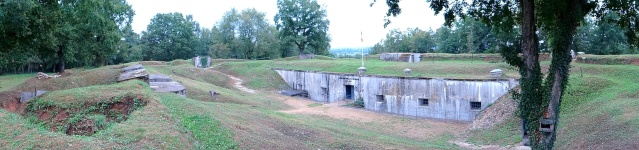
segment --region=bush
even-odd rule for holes
[[[364,102],[362,97],[360,97],[356,99],[353,103],[353,107],[362,108],[364,107]]]

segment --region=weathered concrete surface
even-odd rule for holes
[[[365,108],[371,110],[413,116],[447,119],[465,121],[472,121],[479,111],[485,108],[518,84],[518,80],[510,79],[461,80],[453,79],[440,79],[413,77],[403,77],[345,74],[292,70],[274,69],[293,89],[307,91],[310,99],[320,102],[331,103],[339,100],[363,98],[365,103]],[[482,105],[477,109],[471,109],[471,102],[478,102]],[[424,105],[423,101],[427,101],[428,105]]]
[[[149,77],[149,82],[169,82],[173,81],[172,78],[171,78],[168,76],[160,74],[150,74]]]
[[[131,66],[127,67],[126,67],[122,69],[122,72],[118,79],[118,82],[124,81],[132,79],[140,79],[146,82],[148,82],[149,75],[142,65],[139,64]]]
[[[170,81],[172,82],[150,82],[150,88],[156,92],[169,92],[177,94],[182,96],[186,96],[186,88],[179,83],[174,81]]]
[[[35,90],[37,91],[27,92],[21,92],[21,94],[20,103],[24,103],[33,98],[41,95],[47,92],[48,91],[39,90]]]
[[[195,56],[197,57],[193,57],[192,59],[194,63],[194,67],[195,66],[199,68],[207,68],[211,66],[211,57],[207,56]],[[203,66],[202,61],[201,59],[203,58],[206,57],[206,61],[204,62],[206,62]]]
[[[417,53],[384,53],[380,55],[380,59],[386,61],[391,61],[408,62],[420,62],[421,58],[421,54]]]

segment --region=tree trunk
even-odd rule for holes
[[[64,46],[62,45],[58,45],[57,57],[58,57],[57,69],[60,73],[64,73],[65,69],[64,58],[64,50],[63,52]]]
[[[535,5],[534,0],[523,0],[521,4],[522,12],[522,47],[523,63],[520,67],[520,73],[522,76],[520,80],[521,84],[521,92],[520,101],[518,106],[522,113],[520,114],[523,121],[524,122],[525,134],[524,138],[529,138],[533,148],[539,139],[537,135],[539,126],[539,119],[541,114],[542,104],[541,86],[542,84],[542,75],[540,70],[539,59],[538,39],[536,33]]]
[[[563,8],[563,11],[559,11],[556,15],[558,17],[555,30],[551,30],[553,37],[551,43],[550,41],[553,51],[551,65],[549,69],[549,74],[546,80],[546,86],[549,90],[550,94],[548,106],[546,112],[548,114],[543,117],[551,120],[555,123],[552,129],[553,132],[545,132],[543,133],[539,144],[541,149],[552,149],[554,146],[554,142],[556,139],[557,127],[559,119],[559,112],[562,97],[568,81],[570,63],[572,60],[570,53],[570,49],[574,34],[576,33],[576,29],[580,20],[577,18],[584,15],[579,14],[582,8],[578,0],[570,0],[568,4],[568,8]]]

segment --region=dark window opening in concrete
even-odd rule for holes
[[[345,99],[353,99],[354,95],[354,86],[352,85],[345,85],[345,90],[346,96],[345,94]]]
[[[376,98],[377,102],[385,102],[385,99],[383,95],[376,95]]]
[[[428,99],[420,98],[419,101],[420,106],[428,106],[429,104],[429,100]]]
[[[471,110],[477,110],[481,109],[481,102],[470,102]]]
[[[328,95],[328,91],[326,87],[322,87],[321,89],[322,91],[323,96],[324,95]]]

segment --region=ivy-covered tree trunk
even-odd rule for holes
[[[538,39],[536,33],[536,26],[535,5],[534,0],[524,0],[521,2],[522,14],[522,51],[523,61],[519,68],[522,76],[520,80],[521,92],[519,106],[521,118],[524,120],[525,126],[525,132],[533,145],[540,139],[537,135],[539,125],[539,119],[541,114],[539,110],[542,108],[542,97],[541,92],[542,76],[539,63],[539,58]]]
[[[542,132],[539,144],[535,149],[553,149],[556,138],[557,128],[559,121],[561,98],[563,95],[568,82],[570,63],[572,59],[570,52],[573,38],[580,21],[584,16],[585,14],[582,9],[589,9],[583,7],[581,3],[577,0],[571,0],[558,5],[565,7],[556,9],[557,11],[554,17],[557,17],[555,24],[550,24],[551,29],[545,28],[549,33],[552,38],[550,40],[550,44],[552,51],[552,59],[548,74],[545,81],[544,88],[546,88],[544,95],[544,102],[547,102],[547,107],[543,116],[544,119],[552,120],[553,125],[552,132]]]

